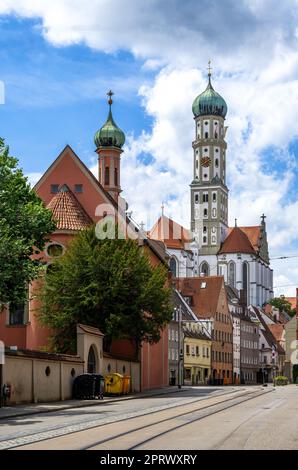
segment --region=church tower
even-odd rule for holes
[[[227,146],[225,139],[227,128],[224,124],[227,108],[226,102],[214,89],[211,82],[211,70],[209,61],[208,74],[208,84],[206,90],[195,99],[192,107],[195,124],[195,139],[192,144],[194,153],[193,166],[194,179],[191,184],[191,229],[199,248],[200,256],[216,255],[222,242],[227,235],[228,225],[228,189],[226,185],[226,152]]]
[[[125,133],[118,127],[114,121],[111,108],[113,102],[112,98],[113,92],[109,91],[107,94],[109,97],[108,101],[109,107],[109,111],[106,123],[95,134],[94,140],[98,157],[99,181],[102,185],[116,201],[121,191],[120,178],[120,158],[123,151],[122,148],[125,142]]]

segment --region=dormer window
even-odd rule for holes
[[[51,193],[53,194],[57,194],[59,191],[59,185],[57,184],[51,184]]]
[[[81,184],[75,184],[75,193],[83,193],[83,185]]]

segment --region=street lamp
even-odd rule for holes
[[[179,307],[174,309],[176,314],[178,314],[178,389],[181,389],[182,385],[182,375],[181,371],[182,367],[181,366],[183,358],[183,343],[181,348],[181,340],[183,339],[182,328],[182,309],[180,304]],[[177,320],[177,315],[176,317],[176,322]]]

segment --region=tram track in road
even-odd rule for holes
[[[68,424],[53,426],[43,426],[38,430],[22,433],[17,436],[10,435],[5,439],[0,439],[0,450],[17,448],[44,441],[54,440],[58,438],[62,438],[72,434],[79,434],[95,428],[101,429],[105,426],[113,425],[117,423],[122,424],[140,418],[140,419],[152,416],[156,413],[160,413],[183,407],[187,407],[201,403],[204,407],[206,402],[216,402],[226,398],[226,396],[237,396],[253,392],[246,389],[242,390],[236,389],[231,391],[223,391],[207,396],[202,396],[189,400],[181,399],[173,403],[162,404],[138,411],[127,411],[116,416],[112,416],[104,418],[99,418],[93,417],[92,419],[82,420],[75,422],[71,422]]]
[[[80,450],[99,450],[107,449],[111,450],[116,449],[135,450],[149,442],[154,440],[166,434],[193,423],[241,404],[267,394],[273,390],[246,392],[239,396],[234,397],[212,404],[176,414],[173,416],[156,421],[152,423],[142,425],[127,431],[119,433],[92,443],[87,446],[81,447]],[[182,418],[186,418],[186,421],[181,423]],[[140,439],[144,434],[148,436]],[[175,420],[181,421],[175,424]],[[168,426],[172,421],[172,425]]]
[[[254,388],[253,390],[244,389],[238,389],[210,396],[188,401],[179,400],[179,402],[163,404],[149,408],[137,411],[131,411],[115,416],[108,417],[103,419],[94,419],[85,421],[78,423],[71,423],[63,427],[37,432],[6,440],[0,441],[0,449],[17,449],[36,448],[43,449],[47,448],[56,449],[88,449],[94,446],[111,440],[115,443],[115,438],[130,434],[139,429],[142,433],[142,429],[155,424],[166,424],[176,418],[181,419],[201,410],[211,409],[212,406],[233,402],[239,398],[252,396],[252,395],[268,393],[268,390]],[[106,438],[95,440],[95,433],[99,433]],[[123,433],[115,432],[115,426],[117,431],[122,430],[127,430]],[[82,443],[85,444],[83,448]]]

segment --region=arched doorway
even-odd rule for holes
[[[95,353],[94,348],[92,345],[89,350],[87,368],[87,372],[92,374],[96,373],[96,357]]]

